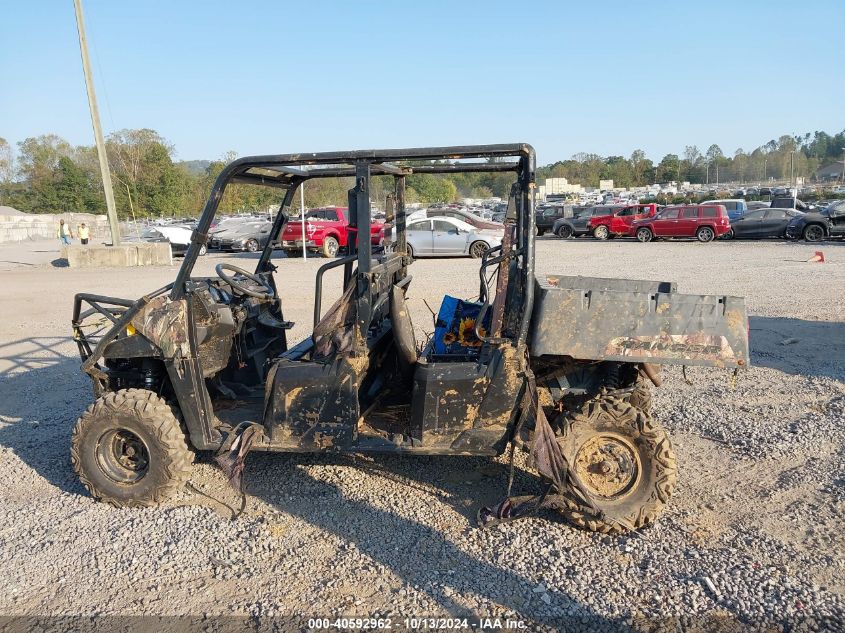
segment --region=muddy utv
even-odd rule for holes
[[[509,446],[529,447],[542,483],[530,505],[512,498],[479,514],[486,524],[527,514],[526,507],[553,506],[578,525],[607,533],[635,529],[653,522],[670,496],[676,480],[676,463],[670,439],[650,415],[650,384],[660,384],[660,364],[685,364],[740,368],[748,364],[747,316],[742,298],[679,294],[671,282],[587,278],[554,274],[535,275],[535,153],[529,144],[513,144],[241,157],[227,166],[216,180],[175,281],[135,301],[80,293],[74,301],[73,332],[97,399],[79,418],[72,436],[71,461],[86,489],[95,497],[119,506],[147,506],[164,500],[189,478],[194,450],[243,455],[246,449],[297,452],[333,451],[441,455],[501,455]],[[406,301],[413,288],[406,234],[405,179],[410,174],[450,174],[465,172],[513,173],[501,245],[486,251],[480,261],[478,301],[445,296],[432,340],[417,341]],[[365,239],[350,242],[349,253],[322,266],[316,272],[313,335],[290,346],[283,297],[271,255],[277,245],[298,187],[312,178],[348,177],[355,186],[347,192],[351,232],[369,237],[371,222],[371,178],[385,177],[394,184],[384,203],[389,228],[382,247]],[[254,272],[220,263],[214,279],[190,275],[226,187],[233,182],[277,187],[281,206]],[[342,268],[342,293],[325,312],[321,299],[324,274]],[[108,327],[97,336],[85,333],[94,319],[105,320]]]

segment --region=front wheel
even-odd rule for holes
[[[322,247],[322,253],[323,257],[327,258],[331,258],[335,257],[338,253],[339,249],[339,243],[335,237],[329,236],[324,239]]]
[[[596,239],[603,240],[607,240],[610,234],[607,226],[604,225],[600,225],[594,229],[593,234]]]
[[[573,230],[571,226],[567,225],[563,225],[557,229],[557,233],[558,237],[565,239],[570,239],[573,235]]]
[[[486,242],[481,241],[477,241],[471,244],[469,251],[470,256],[474,258],[481,258],[488,249],[489,251],[489,247]]]
[[[126,389],[107,393],[94,402],[79,418],[73,431],[71,442],[71,463],[82,484],[94,498],[119,507],[134,506],[151,506],[160,503],[178,491],[190,477],[194,456],[188,445],[176,413],[167,402],[151,391],[139,389]]]
[[[731,228],[729,231],[722,236],[722,239],[727,240],[731,240],[735,238],[735,234],[733,229]]]
[[[646,243],[652,241],[653,237],[652,231],[649,228],[643,227],[637,230],[636,235],[638,241],[642,243]]]
[[[249,239],[245,245],[245,249],[249,252],[253,253],[259,251],[259,244],[257,240],[253,239]]]
[[[652,404],[653,398],[649,382],[639,377],[635,385],[633,392],[626,399],[628,403],[647,414],[651,413]]]
[[[706,243],[711,241],[715,238],[715,233],[713,229],[709,227],[700,227],[696,232],[696,238],[701,242]]]
[[[564,504],[561,511],[567,519],[579,527],[602,533],[618,533],[643,527],[655,521],[673,493],[677,477],[676,457],[667,433],[653,421],[647,413],[619,399],[602,398],[585,403],[580,411],[565,415],[560,426],[559,446],[571,469],[580,482],[587,503],[571,490],[563,491]]]
[[[809,242],[816,242],[822,240],[824,237],[824,229],[818,225],[814,224],[806,227],[803,234],[804,239]]]

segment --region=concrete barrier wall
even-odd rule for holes
[[[62,248],[61,255],[67,260],[70,267],[81,268],[122,267],[171,265],[172,259],[170,244],[166,242],[158,243],[140,243],[122,244],[116,247],[99,245],[73,245]]]
[[[90,229],[91,242],[110,240],[110,231],[107,216],[84,213],[66,213],[57,215],[46,214],[0,215],[0,242],[16,242],[28,240],[57,239],[57,230],[60,218],[70,225],[75,237],[79,226],[84,221]]]

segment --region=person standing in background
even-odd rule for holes
[[[89,241],[89,227],[83,222],[78,227],[77,233],[79,238],[82,245],[87,245]]]
[[[69,245],[71,244],[70,240],[73,236],[72,232],[69,225],[65,223],[64,219],[60,219],[60,220],[57,232],[57,237],[59,238],[63,245]]]

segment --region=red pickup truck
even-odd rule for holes
[[[618,208],[611,214],[592,217],[588,223],[594,237],[601,240],[605,240],[611,237],[622,236],[635,236],[631,225],[634,221],[653,217],[659,208],[656,203],[630,205]]]
[[[335,257],[341,249],[348,247],[350,235],[348,216],[348,207],[323,207],[312,209],[306,212],[305,233],[306,240],[305,245],[308,251],[321,253],[323,257]],[[299,217],[294,217],[289,220],[282,234],[281,245],[283,250],[289,255],[294,255],[301,252],[302,246],[302,225]],[[384,236],[384,223],[373,221],[371,225],[371,244],[376,245],[380,244]]]

